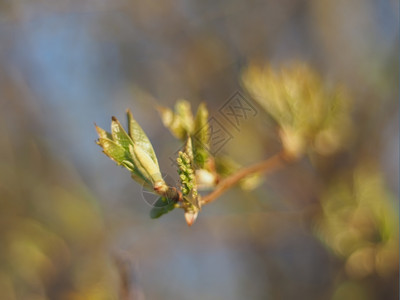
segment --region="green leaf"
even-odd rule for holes
[[[170,109],[165,107],[159,106],[157,109],[161,117],[161,119],[165,127],[167,127],[174,136],[180,139],[184,139],[187,134],[185,129],[183,128],[179,119],[174,112]]]
[[[106,138],[110,140],[112,140],[113,139],[111,134],[108,132],[104,130],[95,124],[95,127],[99,137],[102,138]]]
[[[113,138],[114,141],[121,146],[127,151],[129,152],[129,145],[133,145],[133,141],[132,140],[126,132],[118,120],[113,116],[112,118],[111,127],[111,134]]]
[[[133,141],[133,143],[137,145],[146,152],[157,166],[158,168],[159,166],[158,161],[155,153],[151,143],[146,135],[143,130],[133,117],[133,116],[130,110],[128,108],[127,113],[128,122],[129,130],[129,135]]]
[[[130,171],[133,172],[135,171],[135,167],[133,163],[131,161],[125,160],[120,164]]]
[[[208,147],[209,149],[209,139],[210,137],[208,119],[208,111],[205,104],[201,103],[198,108],[196,115],[195,123],[194,128],[193,147],[194,153],[194,160],[195,164],[201,168],[203,168],[209,156]]]
[[[130,145],[129,148],[132,158],[134,162],[135,166],[143,176],[153,183],[157,181],[163,181],[159,167],[154,162],[151,158],[140,146],[136,145]]]
[[[115,142],[106,138],[99,138],[98,144],[103,148],[103,152],[110,158],[118,164],[123,166],[132,172],[132,178],[136,180],[139,184],[146,185],[146,186],[151,185],[151,180],[146,177],[140,170],[134,162],[133,158],[129,152],[128,152],[121,146]]]
[[[96,129],[99,136],[97,143],[103,148],[103,152],[118,164],[123,166],[129,170],[132,174],[132,178],[139,183],[152,190],[153,183],[162,179],[155,154],[150,142],[145,134],[138,124],[134,120],[129,110],[128,113],[128,119],[130,127],[130,131],[135,138],[137,139],[133,140],[124,129],[118,120],[114,117],[112,117],[111,128],[111,134],[102,129],[96,125]],[[145,151],[141,146],[145,147]]]
[[[164,107],[159,107],[157,108],[161,117],[163,124],[170,130],[172,134],[178,138],[183,141],[187,138],[188,135],[192,134],[194,125],[193,115],[192,114],[190,104],[187,100],[179,100],[175,105],[175,109],[174,113],[171,109]]]
[[[121,165],[128,169],[131,173],[131,175],[132,179],[133,179],[141,185],[145,187],[147,189],[151,191],[153,191],[153,187],[151,182],[140,173],[138,169],[131,161],[126,160],[122,162]]]
[[[134,180],[144,187],[148,190],[152,192],[154,192],[153,185],[149,182],[143,179],[141,176],[137,175],[137,173],[133,172],[131,174],[132,179]]]
[[[98,144],[103,148],[103,152],[118,164],[121,165],[123,161],[128,160],[129,162],[130,158],[129,152],[126,152],[124,148],[115,142],[107,138],[103,138],[101,136],[98,141]]]
[[[167,213],[175,208],[175,202],[165,197],[160,197],[156,202],[150,212],[150,217],[153,219],[159,218],[161,216]]]
[[[194,121],[191,109],[190,102],[189,102],[185,100],[178,100],[175,106],[176,115],[180,121],[182,128],[186,131],[186,135],[190,135],[192,133],[193,129],[193,125]]]

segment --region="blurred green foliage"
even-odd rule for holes
[[[345,144],[345,136],[348,140],[351,131],[350,116],[350,100],[342,88],[328,88],[318,74],[304,63],[293,63],[287,66],[282,66],[279,70],[275,70],[271,67],[255,65],[249,67],[244,74],[243,79],[244,84],[252,96],[274,119],[280,126],[280,135],[285,151],[296,157],[300,157],[311,148],[321,154],[330,154],[335,152]]]
[[[374,167],[366,163],[355,169],[353,174],[336,179],[324,192],[321,199],[322,212],[317,221],[316,231],[325,244],[338,256],[344,259],[346,272],[350,278],[361,279],[373,274],[384,277],[389,277],[397,272],[399,260],[398,256],[399,250],[398,240],[399,234],[399,224],[397,216],[398,207],[394,203],[394,197],[387,190],[381,176]]]
[[[61,158],[51,154],[45,145],[37,138],[27,136],[18,142],[15,137],[3,130],[7,127],[3,122],[0,134],[2,142],[1,152],[0,195],[1,208],[0,213],[0,292],[3,299],[114,299],[118,290],[117,277],[106,250],[106,238],[102,216],[97,203],[90,191],[84,185],[72,166]]]

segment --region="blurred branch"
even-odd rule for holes
[[[226,191],[234,186],[241,180],[250,175],[257,173],[270,173],[279,169],[286,165],[288,163],[294,160],[294,158],[288,155],[283,151],[280,152],[265,160],[250,166],[242,169],[228,177],[220,182],[214,191],[207,195],[202,199],[202,204],[207,204],[214,201]]]

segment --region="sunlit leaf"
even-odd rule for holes
[[[114,141],[121,146],[127,151],[129,151],[129,145],[133,145],[133,141],[132,140],[126,132],[118,120],[113,116],[112,118],[111,127],[111,134],[113,138]]]
[[[180,121],[181,125],[185,130],[187,134],[191,134],[193,130],[193,125],[194,121],[192,113],[191,108],[190,102],[189,102],[185,100],[178,100],[175,106],[175,110],[176,114]]]
[[[106,138],[110,140],[112,140],[113,139],[111,133],[108,132],[101,128],[95,124],[95,127],[98,134],[100,138]]]
[[[153,183],[162,180],[161,172],[160,171],[158,165],[156,165],[149,155],[139,146],[137,145],[130,145],[129,148],[132,158],[134,162],[135,166],[142,175]]]
[[[106,138],[99,138],[98,143],[103,149],[103,152],[118,164],[122,164],[123,161],[131,159],[130,158],[129,152],[125,151],[125,149],[121,146],[115,142]]]
[[[111,135],[96,125],[96,129],[99,135],[98,144],[103,148],[103,152],[118,164],[123,166],[129,170],[132,174],[132,178],[145,187],[151,189],[152,182],[154,182],[153,178],[157,178],[161,177],[155,174],[159,173],[158,167],[154,168],[154,170],[158,170],[151,176],[143,169],[143,163],[136,157],[137,156],[128,149],[133,146],[133,142],[116,118],[113,117],[111,126],[112,130]],[[144,160],[148,159],[154,167],[155,163],[146,155]]]
[[[131,161],[126,160],[121,163],[121,164],[131,172],[131,176],[134,180],[147,189],[151,191],[153,191],[151,180],[144,176],[138,169]]]
[[[133,116],[130,110],[127,110],[128,123],[129,129],[129,135],[133,141],[133,143],[137,145],[146,152],[157,166],[158,168],[158,161],[155,153],[151,143],[141,127],[136,121],[133,117]]]
[[[170,130],[172,134],[178,138],[183,141],[187,138],[187,136],[192,134],[194,125],[193,115],[192,114],[190,104],[187,100],[178,100],[175,106],[175,111],[165,107],[157,107],[160,114],[163,124]]]
[[[181,124],[180,120],[171,109],[164,107],[159,106],[158,108],[157,108],[160,115],[163,123],[165,127],[167,127],[173,135],[181,140],[185,138],[187,134],[186,131]]]

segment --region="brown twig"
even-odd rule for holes
[[[221,181],[217,186],[214,191],[203,197],[201,201],[202,204],[207,204],[215,200],[227,190],[235,185],[242,179],[246,177],[255,173],[269,173],[278,169],[282,167],[294,159],[290,157],[282,151],[269,158],[265,160],[250,166],[242,169],[236,172],[230,176]]]

